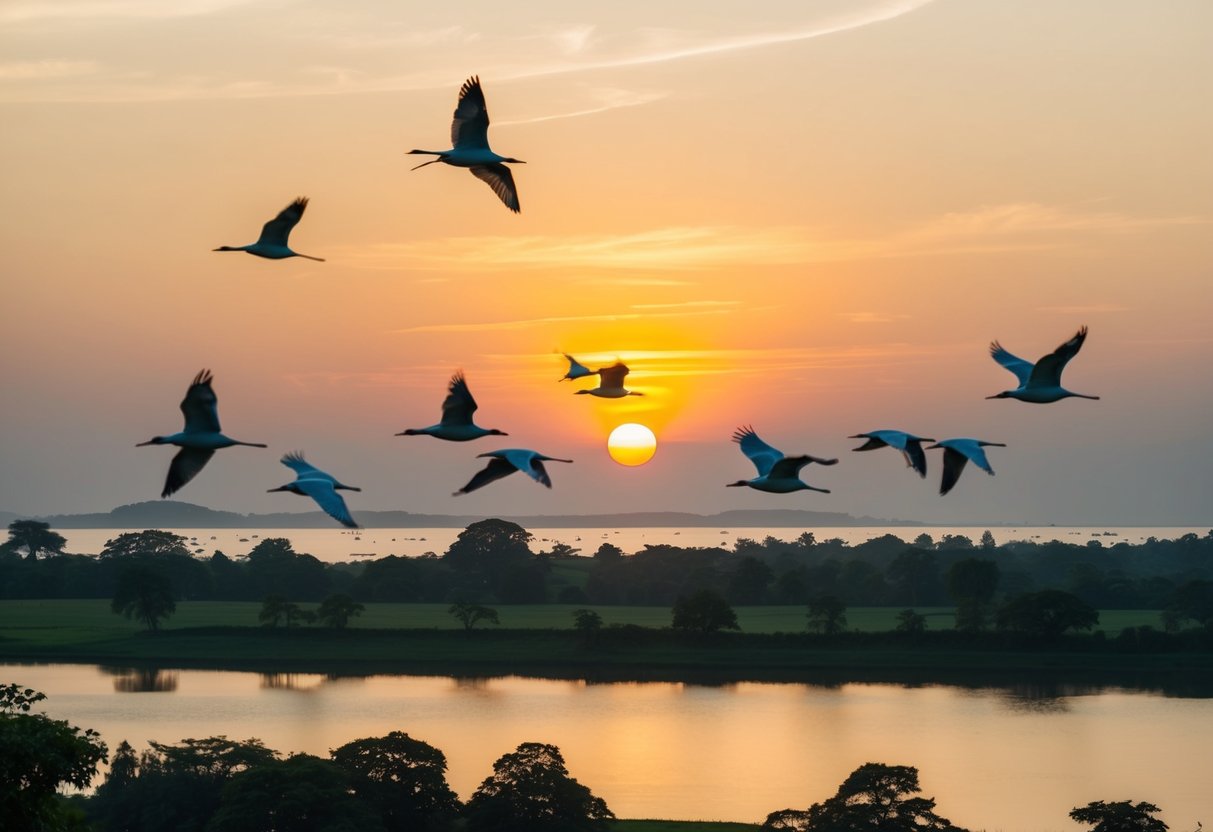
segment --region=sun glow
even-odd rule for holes
[[[612,430],[607,441],[608,452],[613,460],[625,466],[637,466],[645,464],[652,458],[656,450],[656,438],[652,430],[643,425],[632,423],[625,423]]]

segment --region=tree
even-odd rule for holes
[[[926,629],[926,617],[912,609],[904,609],[898,614],[897,619],[898,623],[895,629],[899,632],[914,634],[923,633]]]
[[[143,623],[149,631],[158,631],[161,620],[175,612],[175,601],[170,580],[162,572],[146,566],[133,566],[123,571],[119,577],[116,591],[111,604],[112,612]]]
[[[442,751],[405,733],[396,731],[384,737],[355,740],[331,751],[331,759],[350,774],[354,793],[378,810],[384,828],[389,832],[435,828],[447,817],[456,812],[459,806],[458,798],[446,781],[447,761]]]
[[[350,619],[359,616],[364,610],[364,605],[356,602],[347,594],[334,594],[323,600],[316,612],[317,618],[322,625],[338,629],[343,629],[347,626]]]
[[[62,554],[67,540],[61,535],[51,530],[49,523],[32,520],[15,520],[8,525],[9,539],[5,545],[11,552],[23,548],[27,550],[27,560],[36,560],[40,552],[55,555]]]
[[[141,532],[129,532],[107,541],[100,554],[101,558],[150,557],[160,557],[170,555],[191,556],[186,546],[187,538],[170,532],[159,530],[146,530]]]
[[[329,592],[331,580],[324,564],[312,555],[295,552],[290,541],[284,538],[264,538],[249,552],[246,579],[246,585],[254,598],[276,593],[299,600],[318,600]]]
[[[290,628],[301,613],[298,605],[288,601],[280,595],[265,596],[258,618],[264,627],[277,627],[280,621],[285,621],[286,627]]]
[[[583,643],[588,646],[596,642],[604,624],[603,619],[596,611],[582,608],[573,611],[574,628],[578,633]]]
[[[506,565],[528,561],[534,556],[529,546],[532,535],[516,523],[494,518],[473,523],[464,529],[446,551],[443,559],[456,569],[483,573],[494,581]]]
[[[1160,811],[1159,807],[1147,802],[1141,802],[1134,804],[1130,801],[1123,801],[1112,803],[1097,801],[1082,807],[1076,807],[1069,813],[1070,817],[1077,822],[1094,825],[1092,832],[1166,832],[1168,825],[1152,815]]]
[[[994,561],[972,558],[957,561],[949,568],[946,579],[949,594],[957,605],[956,628],[970,632],[978,632],[987,626],[991,602],[997,589],[1000,576],[999,566]]]
[[[42,713],[30,713],[33,706],[46,698],[44,694],[15,684],[0,685],[0,813],[5,829],[24,830],[57,830],[67,826],[64,809],[56,799],[58,788],[69,786],[82,789],[90,784],[107,752],[106,745],[94,730],[77,728],[65,721],[51,719]]]
[[[1045,640],[1056,640],[1068,629],[1090,630],[1099,620],[1099,612],[1071,593],[1058,590],[1044,590],[1016,596],[1000,608],[997,615],[998,629],[1009,630]]]
[[[759,604],[765,601],[768,587],[774,577],[772,569],[765,563],[752,556],[746,556],[741,558],[728,581],[728,595],[731,602],[738,604]]]
[[[991,531],[987,529],[983,533],[980,539],[980,548],[987,550],[991,550],[996,548],[996,541]]]
[[[808,629],[815,630],[826,635],[834,635],[844,631],[847,623],[845,614],[846,606],[839,597],[832,595],[822,595],[810,600],[808,605],[807,622]]]
[[[1192,580],[1176,589],[1170,601],[1162,613],[1164,625],[1168,631],[1175,631],[1181,628],[1184,621],[1191,620],[1195,621],[1203,627],[1213,629],[1213,581],[1203,580]]]
[[[809,815],[808,811],[789,808],[772,812],[767,816],[762,825],[762,830],[775,830],[779,832],[809,832]]]
[[[466,811],[469,832],[605,832],[608,820],[615,818],[603,800],[593,795],[590,789],[571,777],[558,747],[539,743],[523,743],[512,753],[504,755],[493,764],[493,774],[484,780],[468,802]]]
[[[910,548],[903,551],[889,564],[886,573],[905,599],[916,605],[932,600],[938,593],[939,574],[936,555],[932,552],[917,548]]]
[[[466,631],[470,632],[478,622],[483,620],[499,626],[499,618],[496,610],[486,606],[460,601],[456,601],[448,608],[448,612],[459,620],[463,625]]]
[[[609,542],[604,542],[598,548],[592,557],[599,562],[617,561],[623,558],[623,553],[621,548]]]
[[[702,589],[689,595],[679,596],[672,607],[672,627],[677,630],[689,630],[705,635],[724,629],[741,630],[735,612],[724,597],[709,589]]]
[[[809,828],[816,832],[925,832],[937,830],[965,831],[934,813],[935,802],[933,798],[911,797],[920,791],[917,768],[910,766],[891,766],[878,763],[866,763],[851,773],[839,788],[835,796],[808,808]]]

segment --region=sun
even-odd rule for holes
[[[608,452],[613,460],[625,466],[637,466],[645,464],[654,456],[657,444],[655,435],[648,427],[634,423],[625,423],[612,430],[607,441]]]

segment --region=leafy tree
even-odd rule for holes
[[[1213,581],[1203,580],[1192,580],[1175,590],[1171,600],[1162,613],[1164,625],[1168,631],[1179,630],[1185,620],[1194,620],[1203,627],[1213,629]]]
[[[529,561],[534,556],[529,546],[532,535],[516,523],[494,518],[473,523],[464,529],[446,551],[443,560],[456,569],[482,573],[495,581],[506,565]]]
[[[574,627],[585,645],[590,645],[596,642],[604,624],[602,617],[596,611],[582,608],[573,611]]]
[[[834,635],[844,631],[847,623],[845,614],[846,606],[839,597],[832,595],[821,595],[809,601],[807,617],[808,621],[807,628],[828,635]]]
[[[334,594],[324,599],[316,612],[317,618],[322,625],[338,629],[344,629],[348,624],[350,619],[359,616],[364,610],[364,605],[356,602],[349,596],[344,594]]]
[[[580,551],[580,549],[564,542],[558,541],[553,544],[551,549],[548,553],[548,557],[561,558],[575,557]]]
[[[258,618],[264,627],[277,627],[280,621],[285,621],[285,625],[289,628],[299,616],[300,612],[298,605],[288,601],[280,595],[269,595],[264,599]]]
[[[1123,801],[1112,803],[1098,801],[1073,809],[1069,814],[1072,819],[1078,822],[1095,826],[1092,832],[1165,832],[1168,828],[1166,823],[1152,815],[1160,811],[1159,807],[1147,802],[1141,802],[1134,804],[1130,801]]]
[[[764,830],[775,830],[779,832],[809,832],[809,813],[805,810],[788,809],[774,811],[768,815],[761,827]]]
[[[1017,596],[1006,603],[998,610],[997,625],[999,629],[1008,630],[1047,640],[1057,639],[1068,629],[1091,629],[1099,620],[1099,612],[1073,594],[1059,590],[1044,590]]]
[[[991,531],[987,529],[983,533],[980,539],[980,548],[987,550],[991,550],[996,548],[996,541]]]
[[[27,549],[27,560],[36,560],[39,553],[44,552],[51,555],[61,555],[66,544],[66,539],[61,535],[51,530],[49,523],[33,520],[15,520],[8,525],[9,539],[5,545],[9,550],[14,552],[22,548]]]
[[[355,796],[351,787],[352,777],[335,763],[308,754],[298,754],[284,760],[265,763],[236,774],[222,789],[220,805],[206,826],[207,832],[378,832],[384,828],[371,807]]]
[[[159,530],[146,530],[141,532],[129,532],[107,541],[100,554],[100,558],[153,557],[161,557],[169,555],[191,556],[186,546],[187,538],[170,532]]]
[[[772,569],[765,563],[752,556],[742,557],[728,580],[728,595],[730,602],[738,604],[760,604],[766,600],[767,590],[774,577]]]
[[[815,832],[925,832],[937,830],[965,831],[934,813],[935,799],[911,796],[920,792],[917,768],[910,766],[891,766],[878,763],[866,763],[851,773],[839,788],[835,796],[808,808],[809,828]]]
[[[896,631],[901,632],[914,634],[923,633],[926,629],[926,617],[912,609],[905,609],[898,613]]]
[[[933,552],[917,548],[903,550],[890,564],[886,571],[888,577],[898,589],[901,595],[912,604],[920,604],[932,600],[936,596],[939,577],[937,558]]]
[[[69,816],[56,798],[59,787],[87,788],[96,774],[98,763],[106,758],[107,749],[97,733],[90,729],[83,730],[64,721],[51,719],[42,713],[30,713],[33,706],[46,698],[44,694],[15,684],[0,685],[0,815],[5,829],[24,830],[57,830],[69,827]]]
[[[356,795],[374,807],[380,814],[383,827],[389,832],[435,828],[458,810],[459,800],[446,781],[447,761],[442,751],[405,733],[393,732],[384,737],[355,740],[331,751],[333,762],[352,775],[352,787]]]
[[[499,618],[496,610],[486,606],[460,601],[456,601],[448,608],[448,612],[459,620],[463,625],[466,631],[471,631],[477,623],[483,620],[499,626]]]
[[[160,620],[169,617],[175,610],[176,604],[170,580],[161,572],[147,566],[133,566],[123,571],[119,577],[117,589],[111,603],[112,612],[143,623],[149,631],[158,631]]]
[[[593,795],[590,789],[570,776],[559,748],[549,744],[523,743],[512,753],[504,755],[493,764],[494,773],[484,780],[468,802],[466,812],[469,832],[605,832],[614,816],[602,799]]]
[[[672,627],[677,630],[687,630],[706,635],[722,629],[741,630],[735,612],[724,597],[711,589],[702,589],[689,595],[679,596],[672,608]]]
[[[992,600],[998,586],[1001,571],[994,561],[973,558],[956,561],[949,569],[946,577],[948,592],[957,606],[956,627],[964,631],[975,632],[986,629]]]
[[[609,542],[604,542],[598,547],[593,556],[597,561],[616,561],[622,559],[623,553],[621,548]]]
[[[312,555],[297,553],[287,538],[264,538],[249,552],[246,579],[249,591],[255,594],[251,597],[263,597],[270,594],[280,594],[286,597],[302,600],[318,600],[327,594],[332,583],[324,564]]]
[[[920,533],[913,541],[913,545],[920,548],[927,549],[934,548],[935,544],[931,535],[926,533]]]

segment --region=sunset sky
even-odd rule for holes
[[[181,429],[178,404],[198,369],[212,368],[225,433],[271,447],[224,449],[176,498],[234,512],[313,510],[303,498],[265,491],[293,478],[277,459],[291,449],[364,492],[349,496],[350,509],[494,515],[799,507],[942,523],[1209,524],[1213,498],[1213,5],[1203,0],[854,0],[753,3],[701,2],[330,3],[317,0],[5,0],[0,5],[0,271],[3,293],[0,510],[38,514],[95,511],[158,496],[174,449],[133,445]],[[523,211],[515,216],[467,172],[404,155],[409,148],[446,148],[459,84],[475,73],[485,88],[494,150],[527,161],[514,169]],[[993,479],[970,467],[952,494],[938,496],[939,451],[924,483],[890,450],[856,455],[848,435],[882,428],[992,440]],[[1091,335],[1062,380],[1070,389],[1103,397],[1041,406],[983,398],[1016,385],[987,355],[991,339],[1033,362],[1086,325]],[[755,472],[729,438],[743,424],[785,452],[842,457],[839,466],[804,470],[805,481],[834,492],[774,495],[723,486]],[[393,433],[435,423],[450,374],[461,367],[480,405],[476,421],[511,435],[455,444]],[[518,446],[576,460],[551,467],[551,492],[517,475],[466,496],[451,497],[483,464],[476,453]],[[254,242],[261,225],[300,194],[312,199],[291,246],[328,262],[272,261],[210,249]],[[642,397],[610,402],[573,394],[559,350],[595,367],[623,358]],[[625,420],[651,426],[661,446],[650,464],[625,469],[606,456],[606,434]]]

